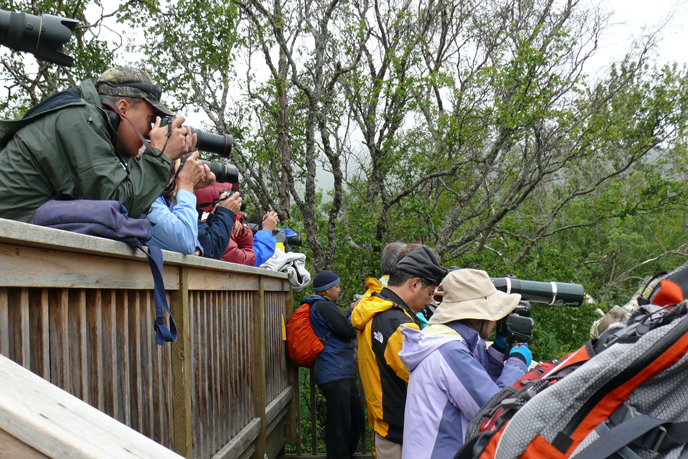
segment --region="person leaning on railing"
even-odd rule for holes
[[[219,200],[207,217],[206,220],[198,222],[198,239],[202,246],[203,250],[196,250],[195,255],[201,255],[207,258],[220,259],[224,253],[228,245],[236,217],[239,212],[242,199],[238,192],[225,192],[220,193]]]
[[[168,184],[168,188],[174,181],[174,188],[168,195],[158,197],[154,202],[147,216],[151,223],[152,229],[152,237],[148,244],[159,247],[162,249],[192,255],[197,250],[203,251],[202,245],[198,240],[198,213],[196,209],[196,197],[193,191],[211,184],[215,181],[215,177],[208,167],[198,160],[198,153],[194,152],[186,161],[175,177],[175,173],[180,166],[180,160],[175,160]]]
[[[245,224],[242,215],[238,213],[233,225],[228,243],[220,259],[223,261],[246,265],[253,266],[256,259],[256,255],[254,251],[254,237],[252,232],[249,227]],[[227,182],[223,183],[221,182],[195,191],[196,197],[200,204],[203,210],[209,210],[213,207],[210,203],[217,201],[222,191],[236,191],[235,184]]]
[[[256,258],[254,264],[255,268],[260,266],[274,255],[277,242],[273,232],[277,226],[278,220],[276,212],[269,211],[261,218],[259,214],[249,217],[249,224],[253,223],[257,229],[254,234],[253,243],[253,247]]]
[[[147,211],[165,187],[173,160],[194,149],[197,137],[182,126],[185,117],[178,117],[172,122],[171,129],[160,127],[160,115],[173,115],[160,101],[162,88],[156,85],[145,71],[129,67],[111,68],[101,75],[95,85],[89,80],[85,80],[79,85],[51,96],[29,110],[23,118],[0,121],[0,217],[27,222],[31,222],[37,208],[52,199],[107,199],[120,201],[127,209],[130,216],[135,217]],[[137,156],[145,143],[145,153]]]

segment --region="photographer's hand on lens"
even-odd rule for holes
[[[172,121],[171,125],[160,127],[161,120],[160,117],[156,117],[156,122],[149,135],[151,144],[154,148],[162,151],[168,157],[173,160],[181,157],[181,156],[194,150],[196,145],[197,139],[196,134],[192,134],[191,130],[181,125],[185,119],[182,115]]]
[[[532,359],[532,353],[526,344],[520,343],[522,344],[516,344],[511,350],[509,354],[510,358],[512,356],[520,359],[527,365],[525,366],[530,366]]]
[[[225,196],[229,193],[225,192],[220,195],[220,200],[217,204],[215,208],[220,207],[226,208],[226,209],[231,211],[235,214],[239,214],[241,202],[242,198],[238,192],[233,193],[228,197]]]
[[[440,285],[436,287],[433,295],[433,299],[438,303],[440,303],[443,301],[443,297],[444,293],[443,291],[442,284],[440,284]]]
[[[216,182],[216,178],[215,174],[211,171],[207,165],[201,163],[203,167],[205,175],[203,179],[197,183],[195,189],[205,188],[206,187],[212,185]]]
[[[197,161],[198,157],[198,152],[194,152],[185,162],[177,176],[177,185],[178,189],[183,189],[192,192],[200,182],[204,180],[206,176],[206,169],[200,161]]]
[[[276,212],[270,211],[264,215],[262,224],[262,228],[271,232],[275,229],[277,225],[278,219]]]

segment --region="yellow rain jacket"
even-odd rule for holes
[[[400,332],[400,325],[404,324],[412,328],[419,329],[418,320],[413,312],[394,292],[386,288],[360,301],[357,307],[353,310],[351,318],[353,327],[358,329],[358,357],[359,369],[367,403],[369,424],[380,436],[398,444],[402,443],[405,404],[409,374],[398,355],[403,345],[403,336]]]

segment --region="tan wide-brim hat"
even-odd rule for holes
[[[514,310],[522,297],[518,294],[507,294],[496,289],[485,271],[470,269],[461,269],[450,272],[444,279],[442,284],[444,293],[443,300],[427,323],[432,324],[442,324],[464,319],[480,319],[494,321],[501,319]]]

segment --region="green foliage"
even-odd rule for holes
[[[204,0],[197,2],[143,0],[110,7],[99,0],[90,3],[107,15],[115,12],[120,24],[133,30],[127,51],[145,55],[145,66],[166,89],[166,102],[175,109],[201,111],[208,117],[207,129],[234,135],[238,143],[229,160],[239,168],[249,199],[249,212],[279,211],[281,222],[304,236],[309,270],[332,269],[343,279],[340,303],[344,308],[354,293],[363,293],[365,277],[379,277],[380,250],[390,241],[423,242],[439,250],[445,265],[485,269],[492,276],[512,274],[524,279],[581,283],[592,301],[577,309],[538,305],[533,310],[536,326],[532,348],[536,359],[554,359],[584,344],[592,321],[614,304],[622,304],[657,271],[669,270],[685,261],[688,238],[686,121],[688,114],[688,69],[674,65],[651,67],[652,43],[640,40],[635,48],[598,77],[589,76],[588,61],[603,37],[604,19],[578,2],[536,0],[529,2],[421,2],[413,5],[392,0],[375,3],[277,0]],[[65,69],[34,61],[32,57],[8,51],[0,71],[7,84],[0,100],[0,113],[16,117],[45,96],[98,74],[124,57],[121,42],[101,38],[100,20],[86,24],[82,2],[0,0],[0,8],[75,17],[83,22],[66,51],[75,57],[75,68]],[[329,193],[316,188],[316,172],[326,170],[335,183]],[[295,304],[312,290],[294,293]],[[307,425],[303,427],[304,445],[310,445]]]

